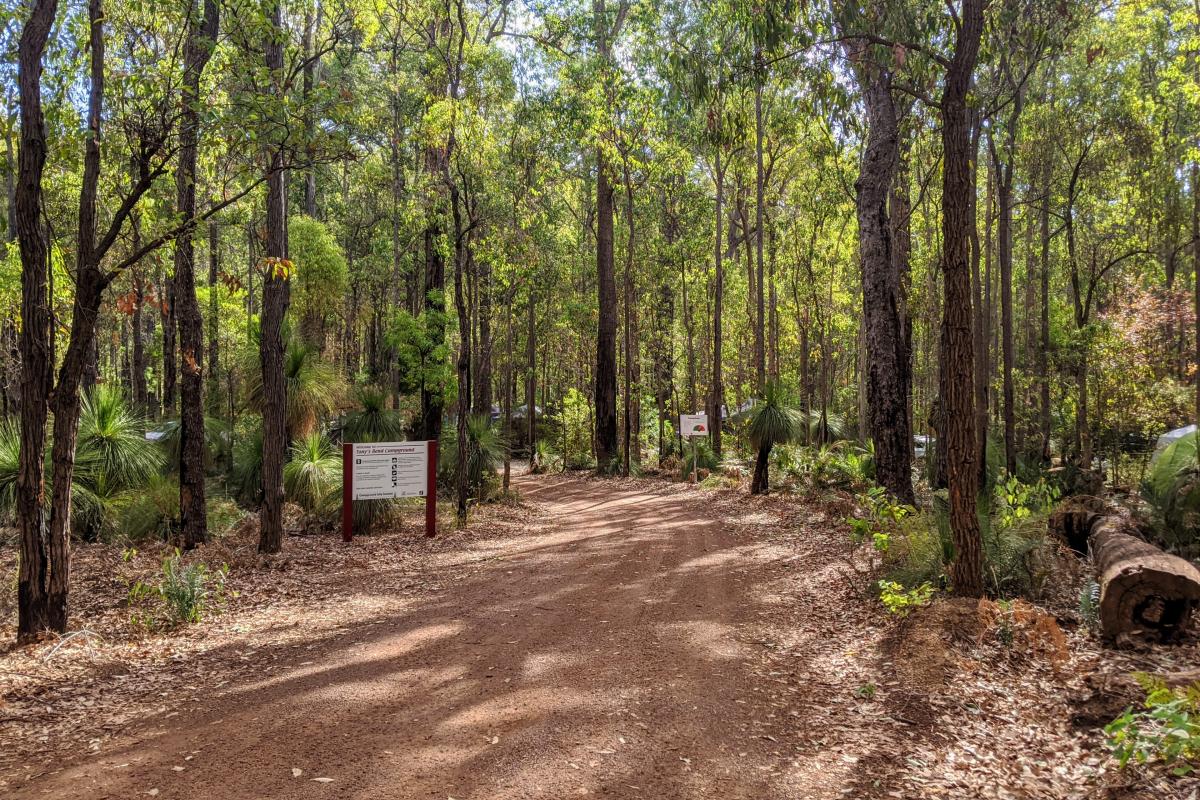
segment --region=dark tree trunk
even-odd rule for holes
[[[475,396],[474,407],[477,413],[490,415],[494,400],[493,395],[493,341],[494,335],[491,324],[492,304],[492,285],[491,266],[486,260],[472,259],[472,263],[477,271],[477,288],[478,346],[475,354],[476,372],[472,380]]]
[[[616,399],[617,389],[616,354],[617,302],[614,267],[613,190],[610,182],[608,166],[602,152],[597,152],[597,284],[599,313],[595,373],[595,411],[596,415],[595,444],[598,470],[603,473],[613,471],[618,465],[620,454],[618,449]]]
[[[716,232],[715,251],[715,276],[712,341],[712,377],[709,416],[709,424],[713,452],[716,457],[720,458],[722,451],[722,425],[721,411],[724,401],[724,395],[722,375],[722,328],[724,289],[722,225],[724,214],[724,173],[719,147],[715,156],[715,167],[714,171],[716,204],[715,215]]]
[[[143,320],[143,306],[145,299],[145,286],[141,272],[135,267],[132,277],[134,288],[134,302],[131,322],[132,326],[131,336],[132,340],[131,387],[134,406],[140,414],[150,414],[146,377],[146,362],[145,345],[146,333]],[[135,235],[135,248],[137,240]]]
[[[901,277],[894,259],[888,203],[899,157],[899,135],[895,106],[890,87],[890,77],[881,70],[866,68],[861,79],[869,123],[869,134],[857,187],[857,200],[866,356],[866,392],[871,433],[875,443],[876,479],[902,503],[915,503],[911,473],[912,441],[908,417],[908,362],[902,315]]]
[[[179,327],[181,384],[180,389],[181,435],[180,460],[180,537],[183,549],[193,549],[207,538],[203,365],[204,361],[203,324],[195,284],[194,228],[188,226],[177,238],[174,253],[176,312]],[[198,16],[198,3],[193,0],[188,7],[189,26],[185,55],[181,102],[180,135],[181,144],[176,171],[177,211],[182,219],[193,219],[196,212],[196,171],[199,130],[199,87],[201,75],[215,47],[219,12],[216,0],[204,0],[202,20]]]
[[[609,166],[602,146],[596,150],[596,209],[598,321],[594,392],[595,412],[595,447],[598,472],[610,473],[619,467],[620,452],[618,446],[616,340],[617,318],[617,297],[614,266],[613,193]],[[612,90],[607,72],[613,68],[611,45],[618,35],[629,7],[627,0],[620,3],[615,22],[609,23],[605,0],[593,0],[594,31],[598,53],[605,66],[606,96],[612,102]]]
[[[162,365],[163,369],[162,390],[162,412],[165,417],[174,416],[176,404],[177,374],[177,331],[175,311],[175,285],[173,279],[163,276],[159,281],[160,308],[162,333]]]
[[[425,275],[424,280],[424,301],[431,346],[439,349],[445,342],[445,263],[437,241],[442,234],[439,216],[436,210],[431,210],[429,224],[424,232]],[[418,439],[435,440],[440,436],[443,413],[443,388],[439,386],[428,386],[423,383],[421,389],[421,414],[415,432]],[[426,169],[431,174],[440,173],[441,153],[432,148],[426,151]]]
[[[652,340],[654,391],[658,415],[658,450],[660,463],[665,451],[665,430],[668,414],[668,404],[673,393],[674,352],[673,347],[674,316],[675,312],[674,293],[670,280],[672,266],[670,261],[677,236],[677,221],[669,201],[664,200],[664,219],[663,234],[667,256],[661,264],[654,321],[655,333]]]
[[[470,319],[466,306],[466,298],[464,284],[465,238],[467,234],[463,230],[459,191],[458,186],[451,181],[450,190],[454,229],[454,268],[455,302],[459,323],[460,347],[456,365],[458,381],[457,410],[457,427],[456,516],[459,525],[465,524],[467,518],[469,490],[469,457],[470,445],[468,433],[468,423],[471,412],[470,376],[471,354]],[[451,179],[447,170],[447,180]]]
[[[758,448],[751,488],[751,493],[755,495],[769,494],[769,459],[772,448],[771,443],[765,443]]]
[[[49,541],[42,498],[45,484],[44,461],[47,400],[52,385],[51,331],[47,284],[49,245],[42,224],[42,179],[46,157],[46,134],[41,102],[42,55],[55,19],[58,4],[53,0],[36,0],[22,30],[18,48],[18,79],[21,126],[17,184],[14,197],[14,219],[22,263],[22,324],[19,341],[22,364],[20,423],[21,437],[16,494],[16,514],[20,540],[18,592],[18,639],[29,639],[42,630],[66,630],[66,591],[69,566],[66,543]]]
[[[1013,309],[1012,271],[1013,261],[1012,232],[1012,198],[1014,182],[1014,166],[1016,155],[1016,131],[1023,108],[1023,91],[1019,87],[1014,90],[1012,109],[1008,119],[1004,145],[999,150],[995,141],[989,138],[996,175],[998,223],[998,257],[1000,272],[1003,407],[1005,464],[1010,476],[1016,472],[1015,395],[1013,374],[1015,355]]]
[[[1051,343],[1050,337],[1049,256],[1051,236],[1050,227],[1050,166],[1048,158],[1042,169],[1043,174],[1042,189],[1044,196],[1039,208],[1040,246],[1039,274],[1040,284],[1040,346],[1037,356],[1037,371],[1039,387],[1039,427],[1041,442],[1041,459],[1044,465],[1050,465],[1051,455],[1051,424],[1049,358]]]
[[[312,111],[311,100],[317,63],[312,56],[314,29],[314,23],[319,24],[319,15],[315,22],[311,5],[305,10],[302,46],[305,59],[302,78],[302,98],[304,106],[304,129],[306,142],[313,142],[315,125]],[[312,218],[316,218],[317,212],[315,167],[309,166],[304,173],[304,214]]]
[[[981,273],[981,264],[983,255],[978,228],[978,170],[977,166],[969,172],[972,184],[969,198],[970,238],[971,287],[973,310],[972,320],[974,400],[977,456],[976,463],[980,471],[980,480],[983,480],[987,462],[988,438],[988,401],[989,375],[988,340],[989,304],[986,297],[990,280]],[[992,203],[992,175],[989,161],[985,191],[985,220],[987,253],[990,258]],[[976,166],[979,140],[978,117],[972,112],[969,117],[971,163]],[[990,274],[990,260],[985,269]]]
[[[1194,282],[1193,293],[1196,324],[1195,337],[1195,351],[1196,363],[1200,363],[1200,163],[1192,161],[1192,269]],[[1200,374],[1196,379],[1196,400],[1195,405],[1196,423],[1200,424]]]
[[[982,595],[982,544],[976,505],[979,475],[973,395],[973,353],[970,286],[970,236],[975,223],[970,214],[973,187],[970,121],[967,100],[983,30],[984,0],[963,0],[954,55],[946,72],[941,104],[944,163],[943,174],[944,305],[941,332],[940,390],[944,409],[951,526],[955,553],[950,572],[955,593],[965,596]]]
[[[1191,224],[1192,232],[1193,274],[1194,284],[1194,307],[1196,323],[1195,340],[1195,351],[1196,363],[1200,365],[1200,163],[1193,162],[1190,173],[1193,204]],[[1200,424],[1200,376],[1196,377],[1196,388],[1195,411],[1197,424]]]
[[[219,297],[219,266],[220,260],[219,251],[220,239],[218,222],[214,219],[209,221],[208,232],[208,255],[209,259],[208,282],[209,291],[208,350],[206,361],[208,365],[208,383],[209,407],[215,412],[220,408],[218,369],[219,363],[219,316],[220,312]]]
[[[263,391],[263,456],[262,465],[263,503],[260,518],[259,552],[276,553],[282,549],[283,526],[282,511],[284,500],[283,473],[287,444],[286,415],[286,390],[282,325],[290,299],[289,273],[284,264],[287,258],[286,205],[286,177],[283,167],[283,155],[280,146],[271,145],[268,156],[266,224],[267,230],[266,249],[262,272],[263,289],[260,341],[260,357]],[[277,74],[283,69],[283,50],[279,35],[281,28],[280,3],[276,0],[269,8],[270,33],[264,47],[265,62],[268,69]]]
[[[766,314],[764,290],[764,183],[762,98],[764,69],[761,51],[755,50],[755,145],[756,167],[755,252],[755,281],[756,323],[754,332],[755,342],[755,370],[756,390],[760,393],[764,390],[766,366],[765,345],[765,318]]]
[[[537,369],[536,350],[536,296],[531,286],[528,302],[527,314],[526,364],[525,397],[526,405],[527,441],[529,449],[530,469],[536,468],[536,429],[537,425],[536,402]]]
[[[624,346],[624,399],[623,408],[624,438],[623,447],[624,451],[623,474],[629,476],[634,461],[640,459],[639,429],[633,408],[635,401],[634,379],[637,361],[635,338],[634,280],[635,212],[632,178],[626,161],[624,168],[624,176],[626,195],[626,214],[628,229],[625,265],[623,278]]]

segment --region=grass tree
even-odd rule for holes
[[[323,434],[313,432],[296,441],[290,449],[290,459],[283,468],[284,486],[288,499],[298,504],[310,515],[330,506],[340,487],[341,460],[336,448]]]
[[[377,386],[360,386],[355,389],[354,397],[358,407],[347,415],[343,429],[343,440],[347,442],[362,443],[400,441],[404,439],[403,423],[398,412],[387,408],[387,392]]]
[[[752,494],[766,494],[769,490],[769,458],[774,445],[798,441],[805,432],[805,417],[797,410],[787,405],[785,396],[778,382],[771,381],[765,384],[762,401],[754,410],[749,423],[748,432],[751,443],[757,451],[757,456],[751,488]]]
[[[318,428],[321,419],[333,413],[343,393],[344,384],[336,368],[321,359],[316,349],[293,335],[288,339],[283,361],[283,376],[286,388],[286,405],[285,422],[288,441],[303,438]],[[250,369],[248,373],[248,397],[250,406],[261,413],[266,407],[261,373]]]

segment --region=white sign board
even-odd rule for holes
[[[700,414],[682,414],[680,417],[680,436],[685,437],[707,436],[709,434],[707,414],[702,413]]]
[[[429,479],[429,455],[427,442],[354,444],[352,456],[352,479],[353,499],[358,500],[422,497],[427,495]]]

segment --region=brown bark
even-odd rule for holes
[[[290,299],[290,276],[283,263],[287,259],[286,204],[286,176],[283,170],[283,155],[281,146],[271,145],[268,152],[269,173],[267,179],[265,256],[262,267],[262,306],[259,350],[263,392],[263,449],[262,472],[263,500],[260,518],[259,553],[278,553],[282,548],[283,527],[282,510],[284,500],[283,471],[287,448],[286,411],[286,390],[282,325]],[[280,33],[282,28],[280,3],[275,0],[268,9],[269,32],[263,49],[266,67],[277,75],[283,68],[283,51]]]
[[[946,73],[941,101],[943,157],[943,247],[944,302],[941,336],[940,390],[945,418],[944,428],[950,501],[950,520],[955,554],[950,573],[955,593],[966,596],[979,596],[983,593],[981,536],[976,508],[979,474],[973,379],[974,366],[970,293],[970,236],[975,223],[970,214],[973,189],[970,121],[967,99],[983,30],[984,0],[963,0],[954,53]]]
[[[1136,531],[1125,517],[1109,516],[1101,519],[1094,525],[1089,541],[1100,584],[1100,619],[1102,634],[1110,640],[1123,634],[1150,633],[1164,639],[1170,639],[1178,635],[1186,625],[1191,612],[1200,602],[1200,570],[1183,559],[1167,553],[1135,536]]]
[[[181,384],[180,389],[181,435],[180,460],[180,538],[183,549],[192,549],[207,539],[203,375],[204,354],[203,325],[195,284],[195,254],[193,228],[188,227],[177,238],[174,252],[176,315],[179,327]],[[176,189],[177,211],[182,219],[193,219],[196,213],[196,171],[199,130],[199,87],[201,75],[215,47],[219,16],[217,0],[203,0],[203,19],[199,18],[198,0],[192,0],[188,7],[189,27],[184,56],[184,72],[181,95],[180,150],[176,171]]]

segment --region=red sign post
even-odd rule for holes
[[[353,537],[353,505],[356,498],[355,473],[357,468],[362,471],[366,483],[357,487],[357,494],[368,500],[421,496],[426,500],[425,527],[427,536],[436,536],[437,472],[437,441],[432,440],[421,443],[373,443],[365,444],[343,443],[342,460],[342,537],[344,542],[351,542]],[[418,460],[414,465],[413,458],[425,457],[424,475],[414,474],[413,467],[420,469]],[[356,447],[364,448],[361,452],[356,452]]]

